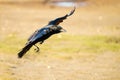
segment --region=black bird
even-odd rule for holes
[[[44,27],[35,31],[28,39],[28,41],[25,45],[25,46],[18,54],[18,58],[22,58],[22,57],[33,45],[37,48],[36,51],[38,52],[39,51],[39,47],[35,45],[36,43],[40,42],[41,45],[44,41],[45,40],[51,36],[51,35],[56,34],[62,32],[63,32],[67,31],[60,26],[59,25],[62,21],[63,23],[63,20],[67,18],[67,17],[72,15],[74,13],[75,9],[75,6],[74,8],[70,13],[65,15],[65,16],[57,18],[56,19],[49,22],[48,25],[47,25]]]

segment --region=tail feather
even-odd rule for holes
[[[26,55],[25,54],[32,46],[32,44],[27,44],[18,54],[18,58],[22,58],[24,56],[22,55]]]

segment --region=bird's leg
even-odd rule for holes
[[[40,51],[40,48],[38,46],[34,45],[36,47],[35,51],[38,52]]]
[[[36,47],[35,51],[38,52],[40,51],[40,49],[37,45],[33,45]],[[41,44],[45,41],[40,41],[40,45]]]

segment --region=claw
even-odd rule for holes
[[[41,49],[37,46],[35,45],[33,45],[37,48],[33,49],[37,52],[41,51],[39,50]]]

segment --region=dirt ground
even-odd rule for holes
[[[69,59],[63,59],[59,58],[51,57],[47,55],[41,56],[35,55],[29,56],[29,58],[18,59],[16,56],[5,55],[1,54],[0,57],[0,66],[1,64],[0,73],[0,77],[2,77],[2,79],[0,80],[119,80],[120,78],[119,74],[120,72],[120,55],[118,54],[116,54],[108,52],[107,53],[99,54],[94,54],[80,53],[75,55],[77,56],[71,56],[71,58]],[[9,79],[5,79],[8,77],[9,77]],[[63,57],[68,57],[66,56],[65,56]],[[6,78],[3,77],[5,76]],[[5,66],[7,67],[4,67]]]
[[[0,51],[0,80],[120,80],[120,54],[116,52],[110,52],[110,51],[98,53],[91,53],[87,52],[85,53],[79,52],[72,55],[62,53],[58,53],[60,55],[58,56],[52,56],[56,54],[57,53],[50,52],[51,53],[39,54],[29,54],[23,58],[22,59],[18,59],[16,54],[11,54]],[[10,36],[14,34],[22,38],[26,38],[38,28],[45,25],[50,20],[55,18],[59,16],[65,15],[67,13],[72,9],[70,8],[48,7],[48,6],[43,8],[43,5],[42,7],[37,5],[33,7],[30,6],[32,5],[27,5],[23,7],[23,5],[19,4],[20,5],[11,4],[13,5],[4,4],[0,4],[0,40],[2,40],[6,37]],[[114,7],[110,5],[111,6],[98,7],[100,8],[94,7],[78,8],[73,16],[72,16],[66,20],[60,25],[65,26],[67,26],[65,28],[69,31],[65,34],[72,35],[91,35],[89,36],[96,35],[97,35],[119,36],[120,32],[120,15],[119,17],[120,12],[118,9],[120,6],[116,4],[116,7]]]

